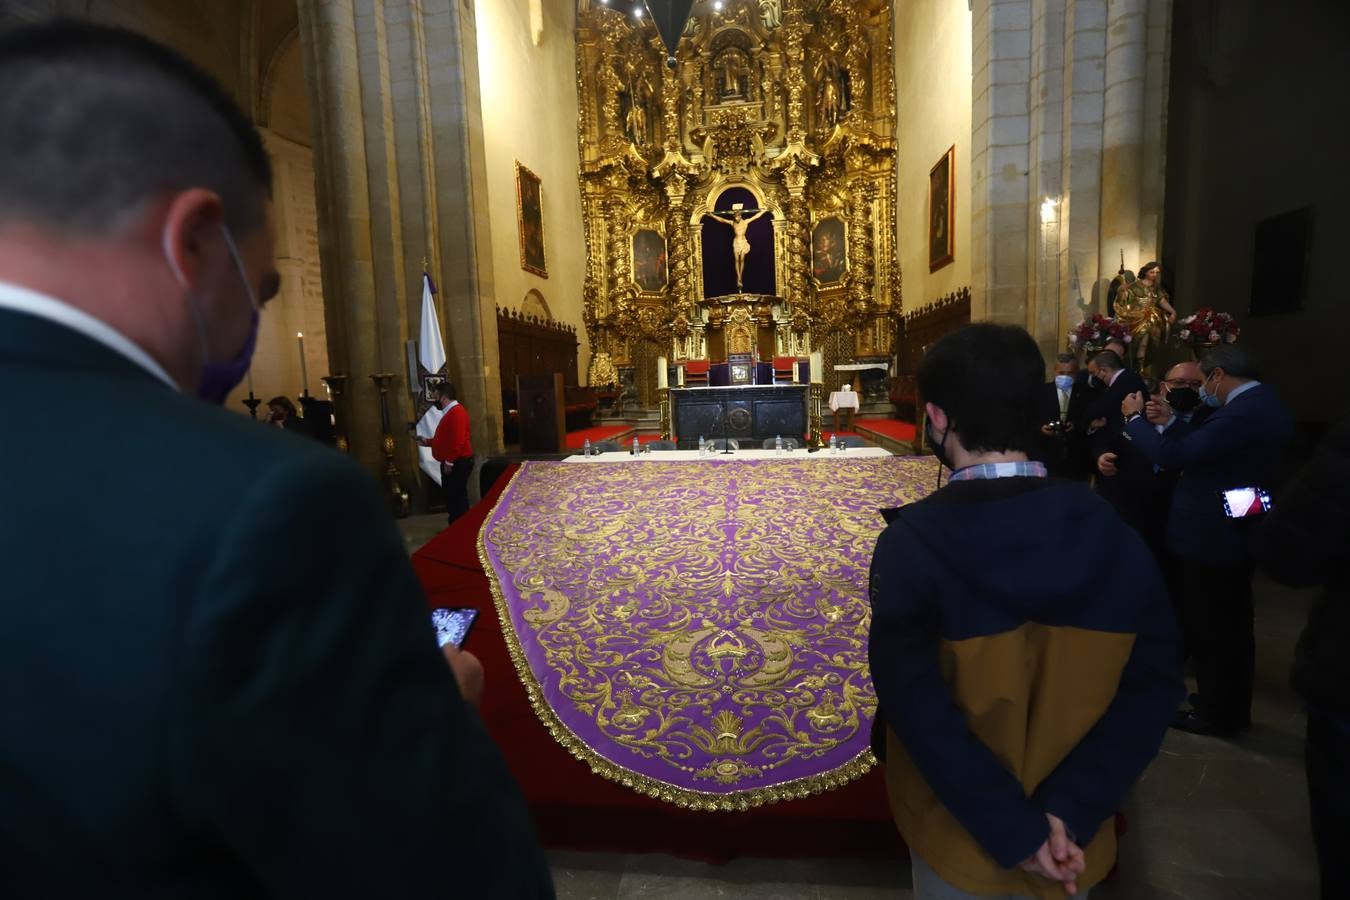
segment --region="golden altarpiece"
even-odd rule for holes
[[[804,358],[814,350],[823,351],[826,372],[837,362],[890,359],[902,303],[895,241],[895,101],[890,0],[725,0],[717,11],[712,2],[697,2],[672,60],[650,20],[633,15],[632,4],[588,1],[579,12],[577,66],[582,197],[586,234],[585,320],[594,353],[634,367],[642,399],[652,400],[657,359],[720,362],[730,354]],[[734,277],[708,277],[715,263]]]

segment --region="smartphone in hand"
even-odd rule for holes
[[[1244,487],[1226,490],[1222,492],[1225,513],[1227,517],[1236,519],[1262,515],[1270,510],[1272,506],[1270,494],[1264,489],[1257,487]]]
[[[458,648],[462,649],[470,630],[478,615],[478,610],[470,608],[438,608],[431,612],[432,624],[437,634],[438,646],[443,647],[447,644],[452,644]]]

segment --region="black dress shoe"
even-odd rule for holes
[[[1228,738],[1234,738],[1239,735],[1240,729],[1222,724],[1193,709],[1177,710],[1170,727],[1186,732],[1201,735]]]

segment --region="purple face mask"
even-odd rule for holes
[[[245,377],[250,367],[255,350],[260,323],[260,314],[256,306],[252,310],[249,334],[244,345],[234,359],[221,363],[206,362],[202,367],[200,383],[197,392],[199,398],[215,405],[223,405],[228,395]]]
[[[195,297],[189,292],[188,301],[198,328],[202,363],[200,381],[197,394],[200,399],[216,405],[223,405],[228,395],[245,377],[250,367],[255,350],[260,323],[260,311],[253,288],[249,283],[235,243],[227,227],[222,222],[221,229],[236,270],[243,283],[251,305],[251,317],[248,335],[243,345],[234,358],[225,362],[210,362],[204,322]]]

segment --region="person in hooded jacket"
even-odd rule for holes
[[[1114,867],[1116,834],[1107,823],[1155,754],[1183,692],[1175,624],[1161,575],[1144,541],[1084,484],[1046,478],[1045,465],[1027,459],[1036,439],[1043,362],[1035,341],[1021,328],[980,323],[946,336],[927,353],[917,377],[926,404],[928,441],[951,474],[951,482],[920,502],[883,513],[890,522],[878,540],[871,568],[870,664],[879,704],[887,789],[895,822],[912,852],[915,895],[919,898],[1084,895]]]

